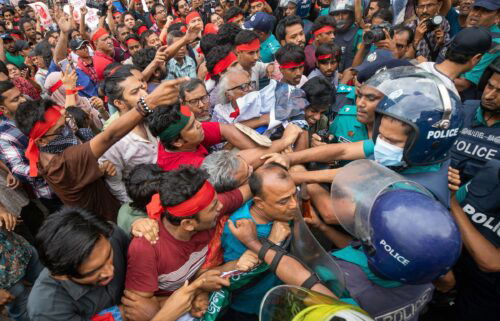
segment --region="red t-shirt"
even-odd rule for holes
[[[104,71],[106,67],[114,62],[114,61],[113,57],[111,57],[99,51],[95,51],[93,57],[93,64],[97,75],[98,81],[102,81],[104,78]]]
[[[153,292],[157,295],[169,295],[183,285],[186,280],[190,280],[205,262],[208,250],[208,245],[214,235],[215,229],[198,232],[188,241],[181,241],[174,238],[160,222],[159,239],[156,244],[152,244],[144,238],[133,238],[128,249],[127,271],[125,288],[141,292]],[[238,189],[224,193],[216,194],[223,206],[220,217],[231,214],[241,206],[243,201],[241,193]]]
[[[220,128],[220,124],[217,122],[202,122],[201,125],[204,132],[204,139],[195,152],[173,152],[167,150],[159,143],[157,164],[165,171],[178,169],[180,165],[192,165],[197,168],[200,167],[204,159],[208,154],[207,147],[221,143],[222,139]]]

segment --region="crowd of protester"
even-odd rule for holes
[[[98,1],[47,1],[52,24],[47,24],[30,0],[3,0],[0,9],[0,312],[14,321],[119,320],[260,320],[280,320],[499,320],[500,309],[500,0],[192,0]],[[323,295],[328,304],[313,305],[304,298],[305,307],[267,295],[285,290],[287,294],[307,293],[308,300]],[[100,17],[97,26],[87,23],[90,9]],[[385,187],[372,204],[367,194]],[[327,266],[318,264],[318,256],[329,260]],[[383,183],[392,178],[391,191]],[[307,242],[305,254],[299,248]]]

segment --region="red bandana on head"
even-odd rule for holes
[[[193,19],[199,17],[197,18],[201,18],[200,14],[196,11],[194,11],[190,13],[186,16],[186,24],[189,24]]]
[[[161,203],[160,194],[158,193],[153,195],[150,203],[146,207],[148,216],[152,219],[159,220],[162,214],[166,211],[173,216],[178,217],[186,217],[195,215],[207,207],[211,203],[215,196],[215,190],[211,184],[207,181],[205,181],[201,188],[189,199],[177,205],[164,207]]]
[[[35,177],[38,175],[37,163],[38,163],[40,152],[36,143],[37,140],[45,135],[49,129],[53,127],[62,115],[61,114],[62,107],[58,106],[54,106],[49,108],[45,111],[44,116],[45,121],[37,121],[29,133],[29,143],[25,153],[26,158],[29,160],[30,170],[30,176]]]
[[[330,26],[323,26],[325,27],[320,28],[313,32],[314,36],[316,36],[322,33],[331,32],[329,31],[334,31],[334,28]]]
[[[237,60],[237,58],[235,54],[231,51],[227,56],[215,64],[215,65],[212,72],[208,72],[206,78],[206,80],[211,78],[214,76],[219,74],[223,72]]]
[[[240,51],[254,51],[259,50],[260,46],[260,42],[258,38],[257,38],[252,41],[248,43],[244,43],[236,46],[236,49]]]

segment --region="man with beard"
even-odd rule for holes
[[[275,33],[278,40],[283,47],[286,44],[291,43],[303,48],[305,47],[306,40],[304,30],[304,25],[301,19],[297,16],[289,16],[281,20],[277,25]]]
[[[131,201],[126,192],[123,180],[137,164],[153,164],[156,162],[158,141],[150,132],[147,126],[141,121],[126,135],[110,148],[106,151],[99,161],[102,164],[108,161],[115,165],[116,175],[106,177],[106,181],[113,194],[121,203]],[[142,75],[139,70],[131,65],[120,67],[114,72],[111,71],[104,83],[104,93],[108,98],[108,102],[112,104],[118,111],[120,117],[135,107],[139,94],[144,90],[142,81]]]
[[[108,162],[100,166],[97,161],[109,148],[132,130],[158,105],[172,103],[178,100],[178,91],[176,86],[186,79],[164,82],[152,93],[148,95],[142,83],[131,74],[127,78],[131,90],[130,95],[135,97],[136,107],[117,119],[102,132],[84,143],[80,142],[71,128],[66,122],[65,110],[57,106],[52,101],[28,102],[21,104],[16,113],[15,118],[18,128],[29,137],[29,143],[26,152],[26,156],[30,162],[30,175],[35,177],[39,174],[45,179],[51,188],[66,205],[75,206],[88,210],[109,220],[115,220],[120,204],[110,192],[103,179],[103,174],[114,174],[114,166]]]
[[[22,18],[19,23],[20,29],[24,34],[27,41],[28,41],[32,44],[36,44],[36,30],[34,24],[32,20],[28,18]]]
[[[351,67],[359,45],[362,40],[362,35],[363,31],[354,24],[354,7],[347,3],[342,3],[338,2],[330,13],[335,19],[336,23],[335,36],[334,42],[341,48],[342,57],[338,70],[341,74],[345,70]]]
[[[481,170],[485,163],[492,159],[500,159],[500,66],[500,57],[497,57],[485,72],[482,81],[485,85],[481,100],[471,100],[464,102],[464,112],[465,114],[463,128],[451,150],[452,166],[460,171],[461,179],[463,183],[468,182]]]

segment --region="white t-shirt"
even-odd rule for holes
[[[442,80],[446,87],[453,92],[459,97],[460,97],[459,93],[452,79],[451,79],[447,76],[438,70],[437,70],[435,66],[435,62],[424,62],[417,65],[417,66],[423,69],[428,72],[433,74]]]

